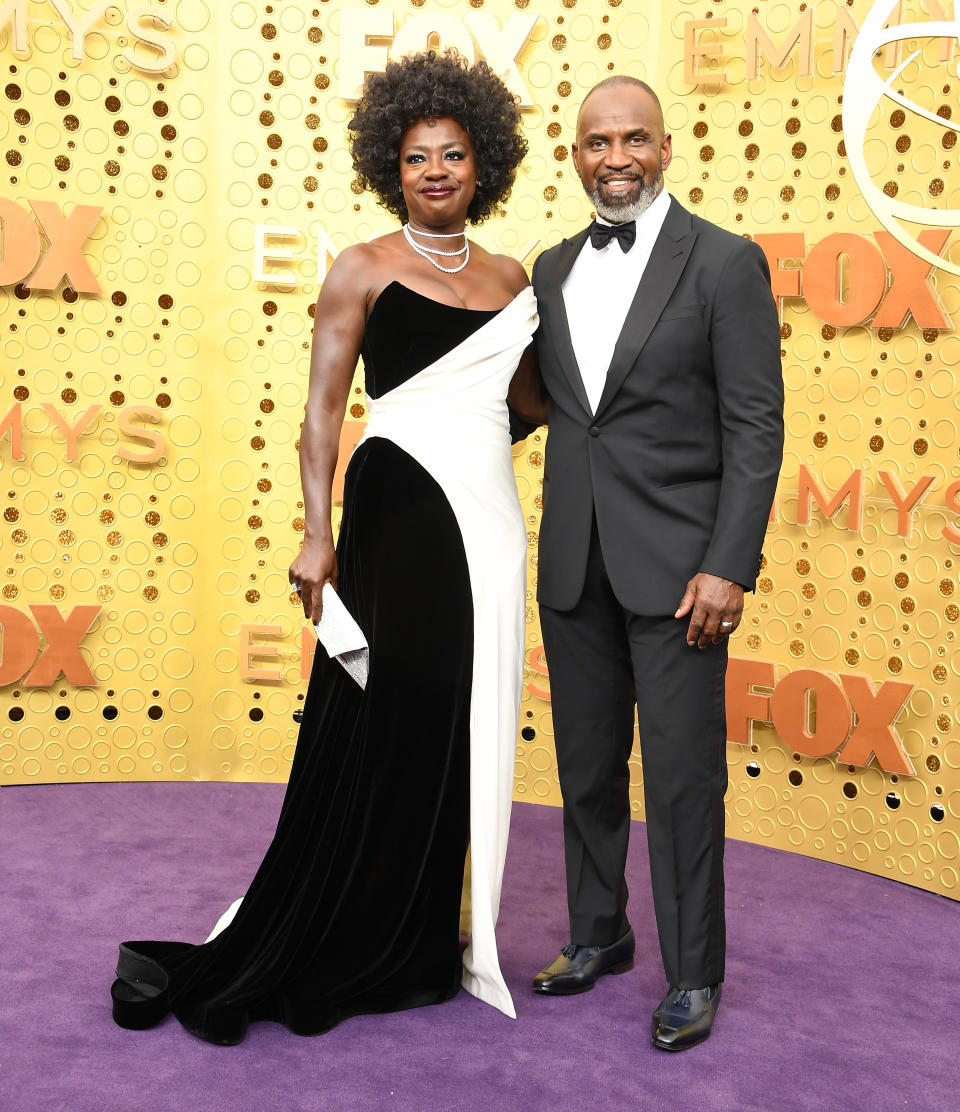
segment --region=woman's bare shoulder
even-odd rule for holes
[[[395,232],[373,240],[349,245],[338,254],[324,280],[323,287],[340,296],[357,296],[368,297],[371,290],[379,288],[382,283],[379,279],[382,273],[391,269],[391,259],[396,256]]]
[[[522,291],[530,283],[522,264],[510,256],[503,254],[494,254],[471,244],[471,251],[482,252],[481,258],[484,266],[489,267],[496,275],[499,280],[515,295]]]

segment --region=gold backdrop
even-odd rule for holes
[[[475,239],[531,264],[538,253],[590,219],[568,152],[582,92],[611,71],[641,76],[660,90],[675,151],[667,185],[692,211],[760,242],[771,261],[781,313],[787,404],[787,450],[760,583],[731,647],[728,830],[732,836],[834,860],[959,898],[960,749],[956,718],[960,484],[957,367],[958,255],[950,242],[956,191],[957,29],[935,5],[689,1],[640,6],[615,0],[412,0],[408,3],[93,3],[76,12],[65,0],[15,0],[2,8],[0,305],[3,349],[0,479],[3,500],[0,773],[3,783],[157,779],[284,780],[288,770],[313,639],[288,591],[286,570],[303,533],[296,446],[306,389],[312,305],[327,267],[340,248],[396,226],[355,186],[343,136],[357,82],[394,52],[446,44],[493,63],[520,96],[530,149],[504,218],[482,226]],[[528,648],[516,778],[517,799],[559,804],[549,697],[533,595],[545,430],[515,450],[517,481],[529,527]],[[364,398],[357,378],[344,426],[344,456],[363,430]],[[940,18],[938,25],[882,32],[887,15],[895,25]],[[641,767],[635,758],[633,810],[642,818]]]

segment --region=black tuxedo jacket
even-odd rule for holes
[[[540,604],[564,611],[577,604],[582,588],[594,514],[609,579],[620,604],[638,615],[668,615],[677,608],[688,580],[702,570],[753,588],[782,457],[783,401],[779,324],[764,255],[756,245],[695,216],[673,200],[618,339],[596,413],[591,413],[572,346],[561,286],[588,236],[586,229],[540,255],[533,269],[533,283],[539,304],[538,358],[550,403],[538,569]]]

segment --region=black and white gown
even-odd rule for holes
[[[290,778],[273,841],[245,896],[224,916],[207,943],[125,942],[113,990],[115,1019],[123,1026],[151,1027],[169,1008],[189,1031],[214,1043],[238,1043],[250,1021],[273,1020],[302,1035],[320,1034],[348,1016],[404,1009],[443,1001],[463,987],[512,1017],[515,1013],[498,961],[495,933],[509,821],[522,668],[526,535],[515,487],[506,403],[507,387],[537,324],[535,297],[528,287],[501,311],[471,310],[439,303],[394,281],[381,293],[368,318],[363,347],[369,423],[347,469],[338,556],[340,594],[370,643],[370,674],[364,691],[318,647]],[[461,959],[457,925],[467,843],[471,848],[471,939]]]

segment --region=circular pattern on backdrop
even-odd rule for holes
[[[199,0],[177,3],[177,61],[162,75],[129,66],[117,42],[94,26],[79,69],[57,24],[30,26],[31,53],[8,79],[21,94],[0,117],[2,144],[20,157],[12,195],[105,205],[84,250],[104,293],[0,291],[10,330],[2,345],[22,407],[26,459],[8,470],[6,604],[24,612],[35,603],[103,606],[84,644],[98,685],[2,694],[7,709],[24,709],[26,724],[0,752],[5,780],[218,775],[284,777],[291,755],[289,714],[300,704],[299,637],[285,571],[304,534],[296,450],[306,393],[318,243],[341,248],[395,227],[355,185],[342,130],[352,108],[337,96],[340,0],[318,6],[230,4],[222,12]],[[953,366],[960,360],[960,343],[950,332],[825,325],[798,299],[787,299],[781,317],[788,428],[782,491],[758,586],[731,647],[734,656],[775,663],[780,678],[798,667],[916,685],[899,729],[917,776],[850,767],[793,753],[769,726],[755,724],[749,749],[731,745],[730,831],[737,836],[847,861],[957,896],[956,850],[938,823],[960,816],[952,679],[958,674],[956,562],[960,548],[943,534],[957,521],[944,492],[960,475]],[[653,36],[648,13],[614,2],[592,8],[562,0],[544,11],[519,67],[537,103],[523,119],[531,149],[503,219],[479,230],[485,244],[533,259],[591,217],[569,155],[582,90],[610,72],[630,72],[663,88],[675,153],[667,186],[690,209],[740,234],[803,233],[806,251],[833,231],[852,231],[871,243],[874,220],[851,180],[843,145],[842,82],[821,62],[813,80],[761,57],[759,78],[746,84],[743,58],[723,53],[729,82],[683,82],[684,25],[717,7],[691,0]],[[943,167],[956,136],[891,107],[870,132],[865,156],[886,193],[919,206],[956,207],[955,183]],[[519,795],[559,803],[544,665],[528,655],[517,763]],[[513,457],[531,544],[528,651],[541,648],[534,601],[545,434]],[[828,521],[814,504],[809,527],[796,526],[801,463],[831,497],[858,468],[863,470],[864,522],[850,526],[849,497]],[[287,287],[258,286],[252,279],[256,224],[293,225]],[[239,677],[241,626],[279,625],[278,686]],[[913,100],[954,111],[932,47],[903,79]],[[235,729],[216,725],[220,704],[194,698],[199,666],[210,638]],[[908,491],[925,475],[935,480],[911,515],[912,537],[899,536],[900,518],[879,473],[893,473]],[[796,15],[783,3],[762,15],[770,34],[783,38]],[[73,460],[44,402],[79,430]],[[722,10],[725,41],[743,34],[745,12]],[[362,379],[351,385],[348,420],[363,422]],[[523,5],[487,0],[484,10],[501,23]],[[642,816],[642,769],[632,760],[633,814]],[[960,313],[957,288],[936,277],[947,312]],[[265,712],[262,726],[238,734],[254,704]],[[72,733],[56,736],[58,706],[69,707]],[[210,63],[215,51],[224,58],[226,85],[217,85]],[[852,799],[871,817],[869,825],[845,812]],[[142,462],[155,443],[163,446],[158,460]]]

